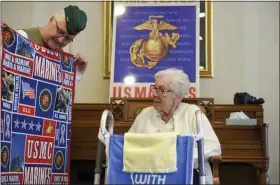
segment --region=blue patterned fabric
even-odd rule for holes
[[[194,137],[190,136],[177,136],[177,165],[178,171],[171,173],[128,173],[122,171],[123,167],[123,152],[124,136],[120,135],[111,135],[109,142],[109,150],[108,173],[108,184],[192,184],[193,180],[193,159],[194,141]]]

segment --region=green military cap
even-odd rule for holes
[[[77,6],[69,5],[69,6],[64,8],[65,16],[66,25],[68,34],[72,35],[76,35],[77,34],[85,28],[87,23],[87,17],[86,13],[82,10],[80,10]]]

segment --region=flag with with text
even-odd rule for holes
[[[1,63],[2,84],[1,85],[2,96],[1,103],[1,184],[69,184],[70,160],[70,150],[69,146],[70,142],[72,111],[74,96],[76,69],[74,58],[71,54],[49,49],[23,37],[5,23],[1,23],[2,34]]]

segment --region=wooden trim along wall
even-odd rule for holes
[[[110,109],[109,104],[74,104],[73,111],[72,125],[71,132],[71,160],[95,160],[96,153],[97,147],[98,132],[102,113],[105,109]]]

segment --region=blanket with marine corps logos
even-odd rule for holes
[[[72,113],[72,108],[74,100],[75,78],[76,66],[74,63],[74,57],[68,53],[50,50],[23,37],[5,23],[1,23],[2,37],[1,60],[1,71],[2,79],[1,90],[2,94],[1,105],[1,184],[68,184],[69,180],[70,164],[69,160],[70,148],[69,149],[70,140]]]

